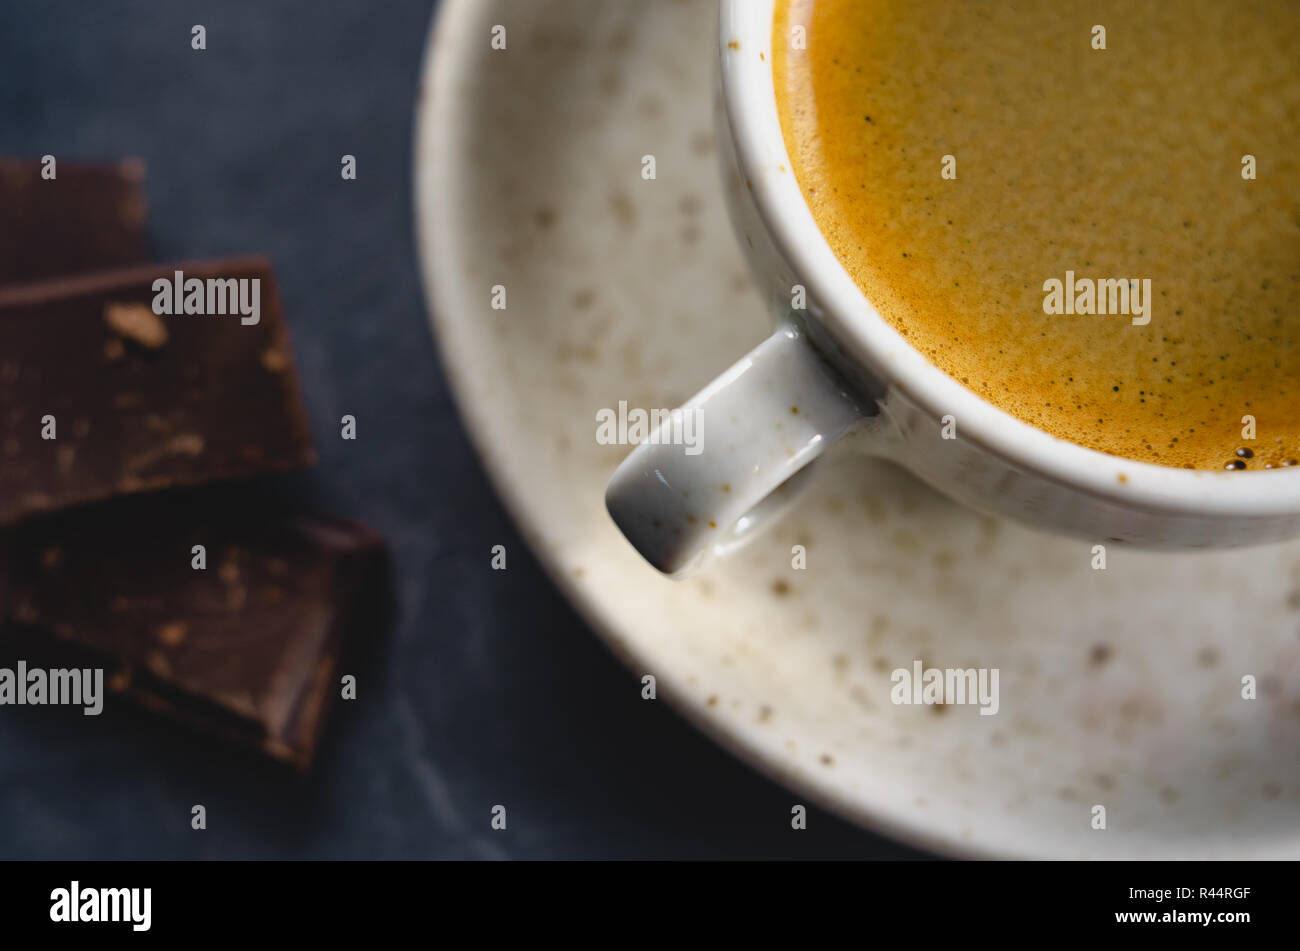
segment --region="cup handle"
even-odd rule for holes
[[[606,490],[606,507],[621,531],[649,563],[665,574],[682,574],[708,549],[728,550],[766,514],[764,502],[866,416],[860,400],[807,341],[806,332],[793,322],[786,322],[772,335],[671,415],[618,466]]]

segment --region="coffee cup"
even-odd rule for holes
[[[939,491],[975,509],[1097,542],[1167,549],[1223,548],[1279,541],[1300,534],[1300,467],[1244,472],[1178,468],[1112,455],[1048,433],[993,405],[940,369],[884,319],[832,250],[798,184],[779,116],[773,69],[773,20],[776,0],[721,0],[717,115],[726,193],[733,224],[778,325],[774,333],[690,400],[617,468],[606,490],[606,507],[622,532],[651,565],[667,574],[682,574],[707,553],[726,553],[775,517],[831,446],[837,443],[899,463]],[[689,453],[667,432],[687,415],[699,419],[697,451]]]

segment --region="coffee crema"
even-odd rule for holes
[[[1114,455],[1164,465],[1218,470],[1300,465],[1300,5],[1291,0],[1109,0],[975,3],[946,0],[778,0],[772,43],[777,100],[793,171],[828,244],[880,314],[934,364],[992,404],[1055,436]]]

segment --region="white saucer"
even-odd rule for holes
[[[1091,544],[1043,535],[961,509],[886,464],[852,459],[831,468],[782,524],[739,554],[684,582],[666,581],[641,561],[615,529],[602,506],[605,481],[628,449],[595,442],[598,408],[676,406],[768,333],[765,313],[730,231],[720,193],[710,114],[716,4],[567,0],[445,0],[430,45],[418,107],[416,196],[423,274],[441,350],[467,426],[499,490],[542,561],[584,616],[638,675],[655,674],[660,695],[732,751],[792,788],[791,804],[813,800],[863,825],[947,854],[1046,857],[1300,857],[1300,544],[1217,554],[1157,554],[1110,547],[1106,571],[1093,570]],[[919,659],[928,667],[998,667],[1001,710],[982,717],[975,706],[896,706],[890,702],[890,672]],[[1258,700],[1241,699],[1244,675],[1258,678]],[[794,544],[807,546],[807,570],[790,567]],[[507,310],[490,308],[491,288],[507,288]],[[506,50],[490,48],[496,24],[506,26]],[[656,156],[656,180],[640,177],[646,154]],[[1092,829],[1093,806],[1106,807],[1106,830]]]

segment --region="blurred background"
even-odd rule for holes
[[[393,556],[397,620],[362,647],[357,702],[336,706],[313,769],[305,777],[112,701],[102,717],[83,717],[79,708],[0,708],[0,859],[210,858],[906,858],[920,856],[811,808],[806,832],[791,832],[788,812],[796,797],[729,757],[660,704],[640,700],[637,677],[617,663],[546,579],[495,497],[463,432],[428,327],[414,259],[410,193],[414,96],[427,32],[437,4],[428,0],[257,2],[11,0],[0,6],[0,154],[90,160],[135,155],[146,161],[153,256],[160,261],[266,253],[275,265],[320,458],[303,486],[324,508],[364,521],[387,538]],[[508,572],[489,570],[490,549],[501,543],[511,552]],[[490,830],[490,808],[500,802],[510,810],[508,831]],[[358,440],[339,440],[336,419],[357,416]],[[340,180],[342,154],[357,155],[357,180]],[[194,803],[207,807],[208,830],[189,828]],[[207,51],[189,49],[193,24],[207,29]]]

